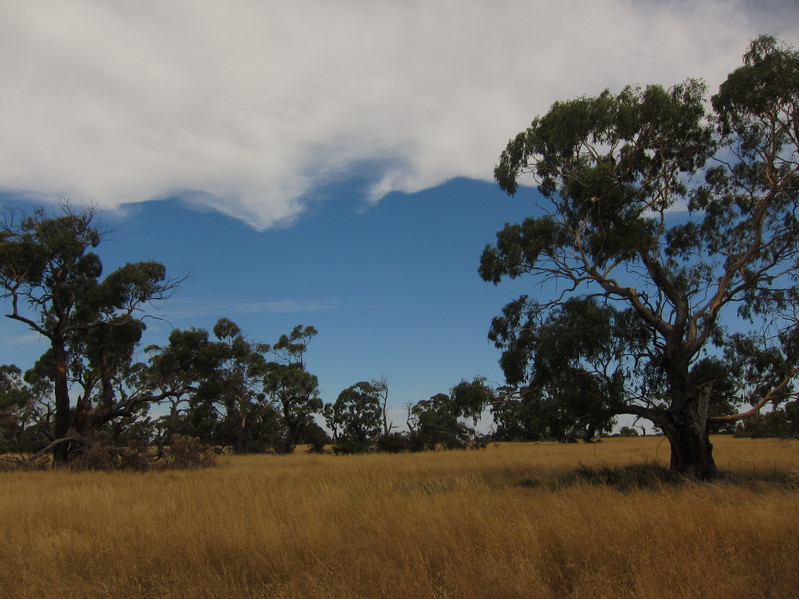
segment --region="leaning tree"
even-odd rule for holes
[[[91,209],[77,211],[64,202],[59,216],[50,217],[42,209],[23,217],[7,211],[0,225],[0,289],[10,305],[6,317],[22,323],[48,340],[51,347],[40,361],[53,381],[54,409],[53,453],[55,462],[65,462],[69,456],[69,445],[85,427],[90,415],[89,390],[95,386],[86,382],[92,379],[101,390],[98,403],[103,411],[101,420],[105,421],[128,414],[139,404],[151,399],[149,395],[126,399],[123,406],[112,401],[114,379],[129,366],[133,348],[139,340],[144,327],[139,312],[144,304],[167,297],[179,281],[167,279],[164,265],[156,262],[128,263],[101,279],[102,265],[99,256],[92,251],[102,240],[103,232],[95,223],[95,212]],[[70,382],[78,377],[82,379],[87,392],[81,395],[73,407],[70,395]]]
[[[601,407],[600,418],[623,413],[652,421],[671,441],[671,468],[704,479],[717,473],[707,429],[711,421],[739,419],[769,403],[777,404],[791,398],[799,365],[796,307],[799,266],[799,53],[766,35],[753,41],[740,67],[730,74],[708,104],[703,83],[692,79],[668,89],[655,85],[559,102],[508,143],[494,172],[500,187],[513,196],[526,177],[535,182],[544,201],[544,214],[505,227],[481,256],[480,275],[489,282],[531,275],[542,283],[540,296],[515,300],[494,320],[490,336],[503,351],[502,365],[510,379],[535,391],[564,387],[563,373],[579,373],[589,396]],[[575,299],[607,312],[607,326],[587,330]],[[750,408],[724,416],[708,416],[722,389],[725,401]],[[550,339],[555,323],[560,340]]]

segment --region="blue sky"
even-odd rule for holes
[[[491,182],[492,169],[507,141],[557,100],[631,84],[675,83],[689,76],[704,78],[712,91],[736,65],[750,40],[764,31],[799,46],[799,11],[795,0],[648,0],[559,1],[541,0],[404,0],[395,2],[296,0],[290,3],[261,0],[143,0],[136,2],[97,0],[4,0],[0,5],[0,192],[4,204],[27,199],[29,204],[53,206],[59,197],[96,205],[113,232],[99,250],[108,271],[125,262],[149,259],[164,262],[173,276],[191,275],[176,295],[153,312],[163,319],[150,321],[147,343],[161,343],[171,327],[210,327],[223,315],[239,323],[253,340],[272,342],[300,322],[320,330],[307,356],[327,402],[356,381],[387,376],[394,407],[447,390],[461,379],[481,375],[499,383],[498,351],[485,339],[491,319],[508,300],[537,288],[532,280],[489,286],[476,273],[480,252],[505,222],[518,221],[535,210],[532,192],[508,199]],[[28,366],[44,347],[19,325],[0,318],[0,361]]]
[[[459,178],[436,188],[413,194],[391,193],[376,205],[370,205],[346,184],[322,191],[302,219],[291,227],[257,231],[244,222],[209,210],[199,211],[178,198],[125,206],[125,211],[100,213],[97,220],[110,230],[98,250],[107,273],[128,261],[156,260],[165,264],[172,277],[190,276],[173,297],[152,307],[144,345],[163,343],[171,328],[211,328],[218,318],[227,317],[238,323],[252,340],[270,343],[297,324],[312,325],[320,331],[308,350],[308,368],[318,376],[324,400],[332,402],[341,390],[359,381],[387,377],[394,408],[447,390],[461,379],[482,375],[498,383],[503,381],[497,363],[499,353],[485,338],[491,320],[506,302],[522,291],[535,291],[532,280],[495,286],[482,281],[477,273],[480,253],[504,224],[522,219],[536,209],[532,196],[509,198],[491,183]],[[0,362],[28,365],[47,347],[44,341],[28,334],[19,323],[0,320]],[[13,203],[24,209],[34,205]]]

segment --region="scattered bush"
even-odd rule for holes
[[[340,437],[333,446],[333,453],[343,455],[368,453],[372,448],[372,444],[368,441],[360,441],[360,440],[347,437]]]
[[[382,452],[396,454],[408,451],[411,451],[411,442],[409,437],[405,434],[397,432],[394,432],[387,435],[381,435],[377,440],[377,451]]]
[[[475,435],[469,444],[469,449],[484,449],[490,444],[492,440],[492,436],[489,434],[475,434]]]
[[[633,427],[629,426],[622,426],[618,433],[618,436],[625,437],[635,437],[639,436],[638,430]]]
[[[15,471],[38,471],[49,470],[52,465],[52,459],[51,455],[33,455],[29,456],[21,454],[17,455],[3,455],[0,459],[0,472]]]
[[[111,437],[106,433],[98,433],[89,438],[84,439],[80,446],[75,448],[69,463],[70,468],[74,470],[122,470],[145,471],[151,469],[154,456],[147,445],[133,444],[126,446],[118,446],[113,443]]]
[[[174,434],[171,439],[170,445],[164,448],[160,463],[156,468],[161,469],[193,469],[209,467],[216,465],[217,456],[215,451],[195,437]]]
[[[332,441],[325,430],[314,421],[310,421],[303,431],[303,441],[309,446],[307,452],[321,454],[326,452],[325,447]]]

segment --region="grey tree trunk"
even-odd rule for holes
[[[54,366],[54,380],[55,412],[54,435],[55,439],[61,439],[68,436],[70,427],[70,409],[69,386],[67,368],[67,355],[63,340],[53,339],[52,343]],[[67,443],[58,443],[53,449],[53,459],[56,464],[63,464],[68,461],[69,453],[69,447]]]

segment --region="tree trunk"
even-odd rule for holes
[[[707,420],[709,393],[703,389],[694,388],[689,391],[685,397],[675,399],[660,425],[671,446],[670,470],[701,480],[711,479],[718,473],[712,454],[713,447],[709,440]]]
[[[64,343],[61,339],[53,339],[52,343],[54,367],[54,381],[55,411],[54,438],[60,439],[68,436],[70,425],[70,407],[69,388],[67,368],[67,355]],[[69,443],[60,443],[53,448],[53,460],[57,465],[66,463],[69,455]]]
[[[585,430],[583,437],[583,442],[588,443],[592,442],[596,433],[596,426],[593,422],[589,422]]]
[[[247,422],[246,416],[239,414],[237,419],[239,420],[235,429],[233,441],[233,450],[235,454],[242,454],[246,452]]]

